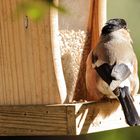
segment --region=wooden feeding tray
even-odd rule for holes
[[[22,14],[17,20],[15,14],[13,16],[16,6],[23,0],[1,0],[0,9],[0,88],[0,136],[11,135],[77,135],[119,128],[128,126],[125,122],[124,116],[121,108],[119,104],[116,100],[104,101],[96,103],[97,102],[78,102],[82,100],[86,100],[85,73],[85,62],[88,54],[91,49],[91,46],[95,47],[100,33],[101,28],[106,19],[106,0],[59,0],[60,5],[65,5],[73,13],[66,15],[59,14],[57,10],[52,7],[48,7],[45,18],[39,22],[34,22],[29,19],[27,15]],[[140,97],[139,95],[135,97],[135,104],[139,113]],[[76,103],[72,103],[73,99],[79,101]],[[59,1],[54,0],[55,4]]]
[[[109,102],[106,101],[98,103],[92,102],[83,103],[54,105],[27,105],[5,106],[1,106],[0,109],[0,134],[1,136],[10,135],[17,135],[15,136],[22,135],[26,136],[41,135],[74,135],[87,134],[101,131],[110,130],[118,128],[128,127],[128,125],[126,124],[123,112],[117,101],[114,100]],[[135,97],[135,105],[138,109],[140,106],[140,96]],[[140,110],[138,110],[139,115],[140,114]]]

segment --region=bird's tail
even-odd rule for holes
[[[128,87],[120,88],[120,87],[115,90],[114,91],[115,94],[117,95],[122,107],[125,117],[127,123],[131,126],[136,126],[140,124],[140,119],[138,114],[134,105],[131,97],[129,93]]]

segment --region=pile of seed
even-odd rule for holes
[[[76,83],[80,66],[81,59],[83,50],[85,44],[86,36],[86,32],[81,30],[77,31],[71,30],[60,30],[59,37],[60,46],[61,50],[61,54],[63,69],[65,79],[68,93],[70,100],[72,99]]]

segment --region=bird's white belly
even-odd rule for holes
[[[106,82],[101,79],[98,79],[98,82],[97,87],[100,92],[109,98],[113,99],[111,98],[118,98],[116,96],[111,90],[109,86]]]
[[[121,87],[127,86],[130,90],[130,80],[128,78],[122,82],[120,82],[122,83],[118,86]]]

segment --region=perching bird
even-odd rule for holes
[[[91,50],[90,54],[88,56],[86,64],[86,83],[88,94],[88,98],[89,96],[90,100],[98,101],[104,98],[105,97],[112,98],[116,98],[120,101],[126,120],[127,123],[131,126],[139,125],[140,124],[140,120],[137,112],[135,107],[133,103],[133,95],[134,95],[138,92],[139,86],[139,81],[137,71],[138,73],[137,59],[132,46],[132,40],[130,36],[129,32],[127,28],[127,24],[125,20],[123,19],[115,18],[117,19],[111,19],[107,21],[105,25],[102,29],[100,38],[98,43],[95,49]]]

